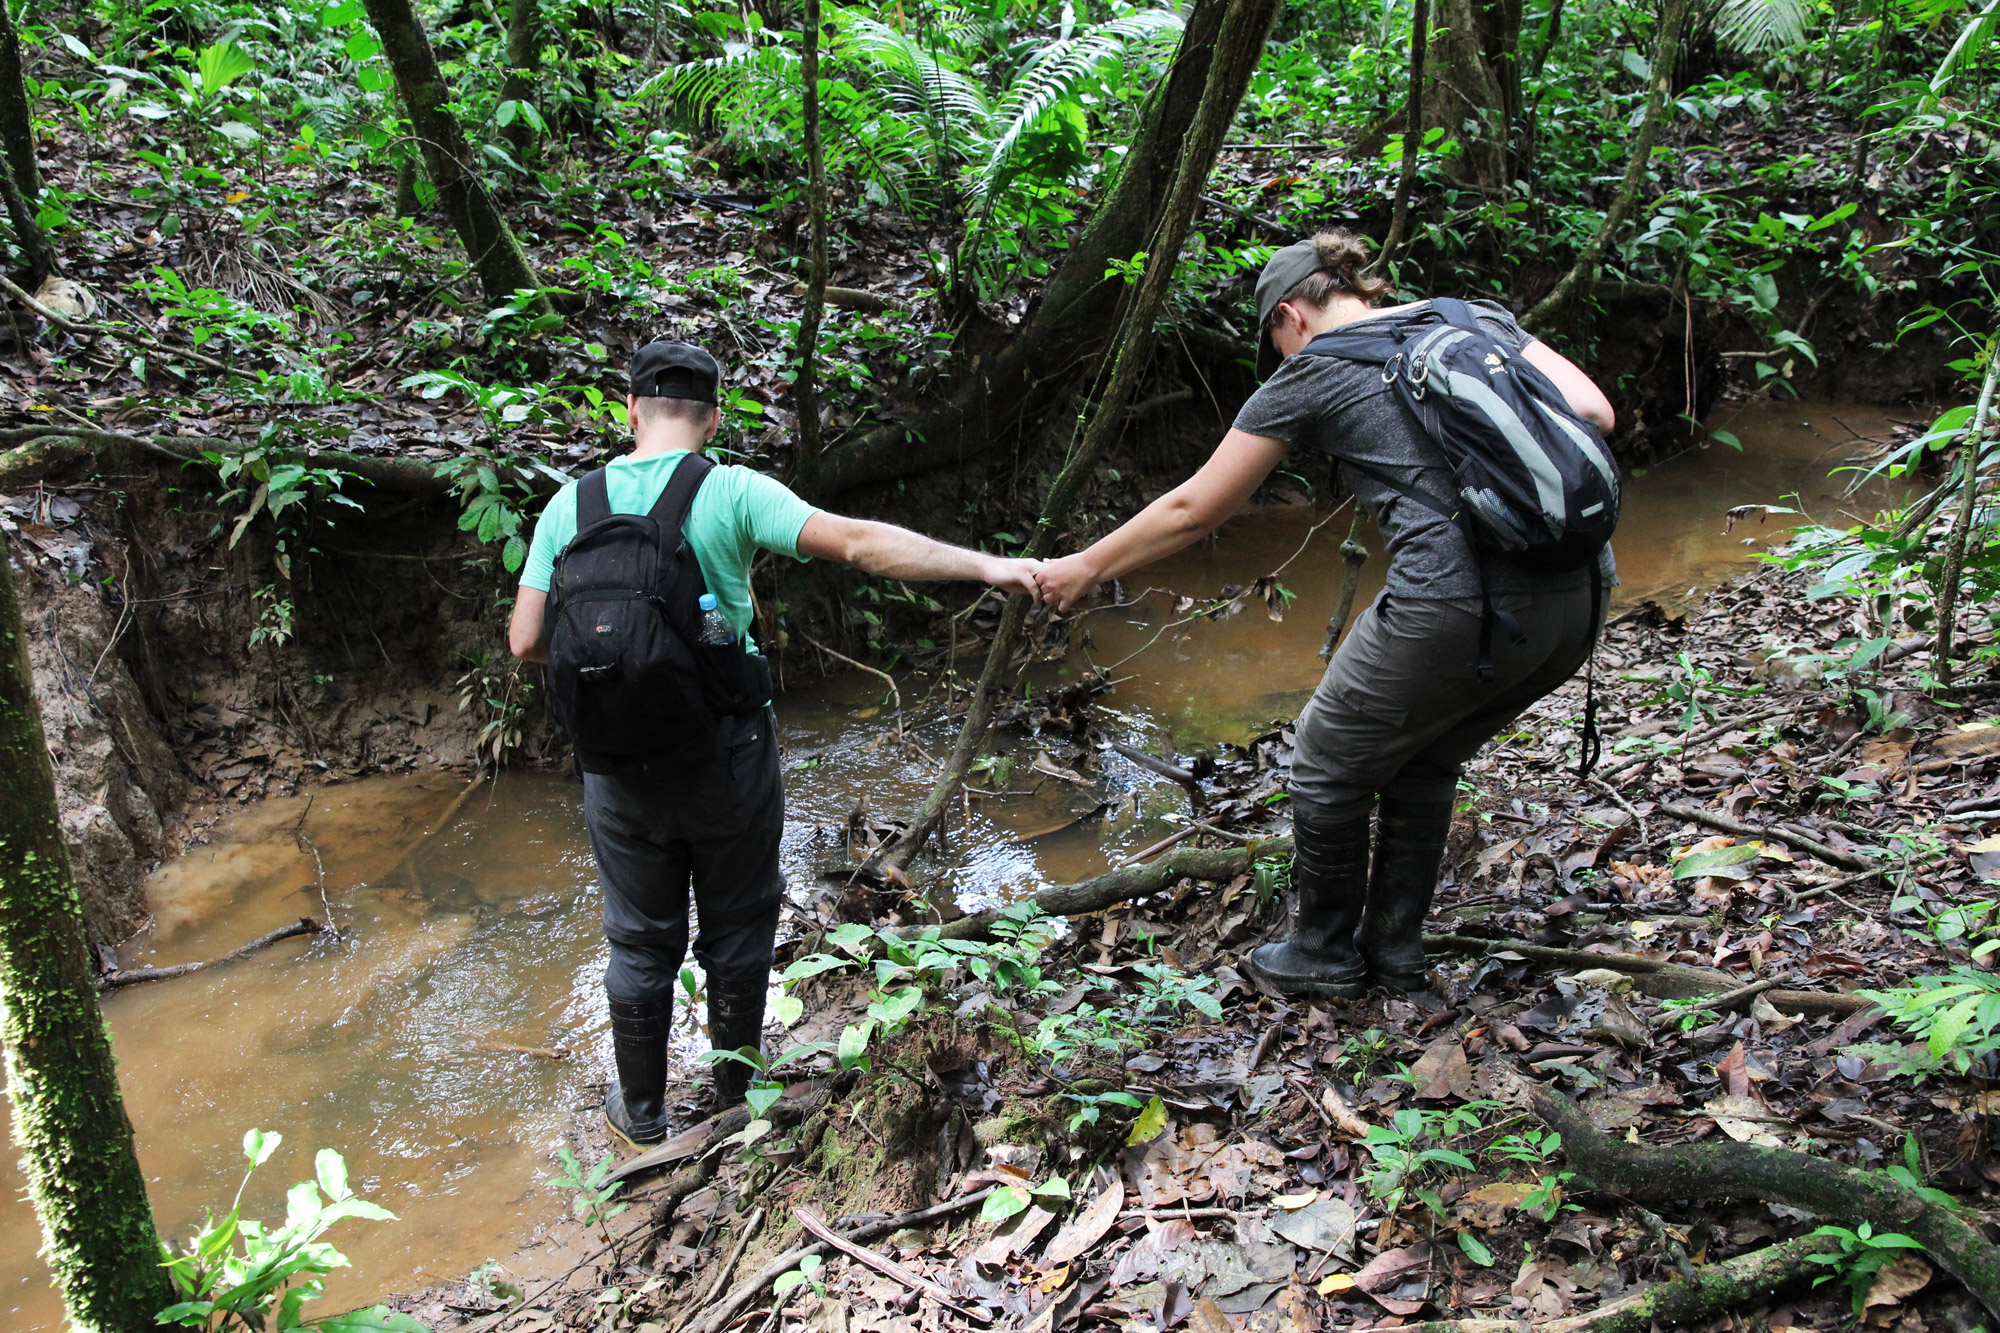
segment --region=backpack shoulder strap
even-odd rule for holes
[[[1465,301],[1450,297],[1434,297],[1430,302],[1432,308],[1448,325],[1483,336],[1491,336],[1478,319],[1477,315]]]
[[[669,553],[678,546],[694,496],[715,466],[712,460],[699,453],[692,453],[677,466],[673,475],[648,513],[659,527],[662,553]]]
[[[576,496],[576,528],[579,532],[610,517],[606,469],[600,468],[585,475],[578,484]]]
[[[1401,339],[1391,335],[1334,329],[1315,337],[1301,351],[1300,355],[1327,356],[1372,364],[1385,364],[1394,359],[1402,350]]]

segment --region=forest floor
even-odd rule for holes
[[[690,1129],[655,1152],[606,1236],[569,1236],[574,1270],[523,1292],[492,1281],[425,1293],[405,1304],[440,1327],[928,1330],[944,1328],[1310,1330],[1485,1318],[1559,1329],[1669,1326],[1828,1328],[1853,1322],[1910,1333],[1980,1324],[1979,1306],[1931,1254],[1896,1249],[1863,1266],[1792,1261],[1786,1275],[1680,1320],[1619,1304],[1855,1217],[1808,1211],[1778,1195],[1664,1199],[1589,1184],[1523,1099],[1533,1085],[1562,1089],[1615,1145],[1765,1144],[1856,1167],[1904,1167],[1981,1221],[2000,1186],[1986,1064],[1943,1069],[1856,992],[1967,964],[2000,862],[2000,736],[1977,680],[1939,706],[1913,688],[1925,644],[1900,638],[1872,664],[1873,714],[1857,710],[1859,679],[1828,678],[1836,640],[1882,635],[1849,600],[1808,601],[1797,578],[1767,566],[1671,617],[1648,603],[1611,624],[1595,664],[1608,750],[1591,780],[1573,775],[1583,681],[1552,694],[1474,763],[1435,908],[1431,991],[1348,1002],[1290,1000],[1261,989],[1244,955],[1281,930],[1282,906],[1256,842],[1282,832],[1286,731],[1216,753],[1201,817],[1212,877],[1155,876],[1154,890],[1013,944],[972,946],[921,975],[923,1004],[871,1047],[872,1072],[809,1052],[759,1129],[704,1120],[698,1071],[677,1109]],[[788,1039],[834,1043],[900,975],[893,947],[880,990],[855,966],[793,984],[804,1005]],[[866,949],[831,909],[792,959]],[[859,1238],[873,1265],[834,1251],[797,1267],[820,1219]],[[1053,717],[1056,744],[1096,744],[1074,710]],[[575,1140],[586,1161],[605,1152],[602,1128],[583,1119]],[[774,1299],[772,1277],[802,1272]]]

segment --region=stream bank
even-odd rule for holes
[[[364,1186],[404,1220],[354,1233],[334,1293],[355,1299],[460,1277],[494,1258],[520,1276],[562,1269],[547,1249],[514,1256],[515,1246],[562,1213],[547,1154],[560,1141],[590,1160],[605,1150],[589,1110],[609,1059],[596,985],[602,959],[574,789],[556,774],[510,769],[417,857],[404,857],[463,787],[463,774],[421,765],[415,776],[313,786],[242,810],[153,880],[154,931],[119,952],[126,965],[211,958],[278,923],[329,908],[347,938],[291,942],[232,967],[106,998],[161,1223],[177,1231],[233,1187],[234,1142],[252,1122],[287,1133],[285,1154],[262,1175],[257,1206],[267,1213],[315,1146],[342,1147]],[[1313,531],[1315,511],[1299,504],[1261,507],[1232,522],[1218,540],[1151,571],[1157,585],[1202,599],[1275,570],[1299,595],[1282,622],[1255,606],[1160,633],[1177,616],[1172,596],[1086,618],[1066,670],[1107,669],[1158,636],[1159,642],[1113,672],[1118,686],[1093,709],[1097,732],[1167,755],[1223,754],[1293,713],[1311,684],[1346,518]],[[1816,515],[1840,504],[1824,469],[1859,433],[1884,433],[1889,417],[1835,404],[1769,406],[1725,424],[1746,441],[1743,454],[1714,447],[1634,477],[1617,607],[1657,601],[1670,621],[1714,581],[1731,576],[1777,527],[1722,528],[1729,507],[1800,491]],[[1072,736],[1003,737],[994,749],[1016,757],[1013,798],[978,802],[970,824],[954,823],[945,873],[969,908],[1087,877],[1185,827],[1187,800],[1178,787]],[[893,815],[912,806],[934,771],[916,747],[895,743],[881,683],[853,672],[793,691],[780,704],[792,812],[785,859],[799,910],[788,931],[837,906],[812,873],[866,831],[854,809]],[[41,1283],[33,1264],[7,1277],[23,1329],[55,1316],[29,1296]],[[1084,785],[1032,772],[1041,750],[1089,770]],[[32,1255],[32,1223],[18,1207],[0,1221],[23,1245],[1,1251]],[[912,735],[934,754],[952,726],[939,710]],[[905,681],[905,702],[918,715],[921,685]],[[385,747],[390,771],[412,751]],[[698,1084],[701,1069],[685,1060],[676,1069]],[[455,611],[459,600],[434,593],[434,607]]]

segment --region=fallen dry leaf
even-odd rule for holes
[[[1441,1099],[1453,1096],[1464,1098],[1470,1095],[1472,1085],[1471,1070],[1462,1044],[1456,1036],[1446,1036],[1432,1043],[1409,1071],[1411,1083],[1420,1099]]]
[[[1099,1242],[1115,1223],[1124,1202],[1124,1187],[1120,1184],[1113,1184],[1098,1195],[1087,1207],[1068,1222],[1049,1243],[1042,1260],[1043,1267],[1054,1268],[1067,1265],[1087,1252]]]
[[[1864,1308],[1895,1305],[1924,1288],[1931,1280],[1934,1272],[1927,1261],[1918,1254],[1905,1252],[1876,1272],[1873,1284],[1864,1299]]]

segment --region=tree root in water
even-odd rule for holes
[[[2000,1251],[1965,1217],[1941,1204],[1929,1201],[1881,1171],[1856,1169],[1788,1150],[1741,1143],[1696,1143],[1657,1147],[1621,1141],[1603,1133],[1567,1096],[1536,1087],[1527,1094],[1528,1109],[1562,1136],[1562,1155],[1578,1177],[1598,1189],[1642,1201],[1727,1197],[1750,1198],[1805,1209],[1825,1217],[1868,1222],[1879,1231],[1900,1232],[1919,1241],[1934,1260],[1963,1284],[1989,1312],[2000,1317]],[[1701,1316],[1662,1316],[1661,1324],[1690,1323]]]

